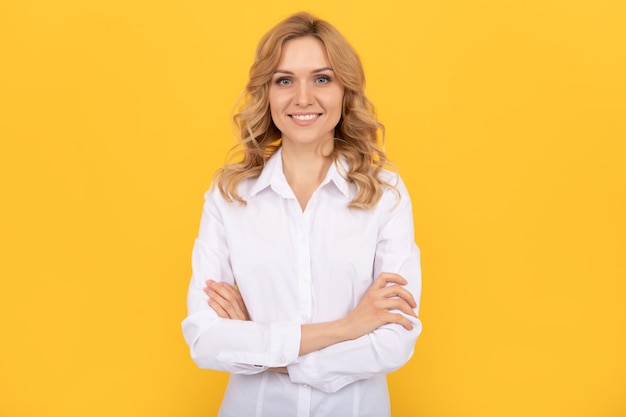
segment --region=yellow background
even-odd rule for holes
[[[626,45],[626,5],[621,0],[474,0],[351,2],[324,0],[296,5],[292,1],[222,2],[191,0],[135,1],[0,1],[0,332],[0,416],[215,416],[227,377],[194,367],[180,332],[190,271],[191,246],[197,231],[204,191],[233,141],[229,117],[245,81],[257,41],[264,32],[289,13],[306,8],[337,25],[360,53],[368,75],[368,92],[386,126],[388,155],[397,163],[413,197],[417,240],[423,252],[424,287],[421,316],[425,327],[410,364],[389,377],[394,416],[454,417],[491,416],[626,417]]]

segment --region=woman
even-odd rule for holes
[[[421,283],[419,252],[414,242],[411,202],[401,178],[384,169],[388,162],[376,139],[382,128],[364,94],[364,76],[360,61],[350,45],[332,25],[301,12],[282,21],[261,39],[250,74],[245,103],[235,118],[242,140],[242,159],[218,170],[212,189],[206,193],[199,234],[195,242],[192,259],[193,274],[188,295],[189,316],[183,321],[183,332],[197,366],[231,373],[219,416],[390,416],[386,374],[402,366],[411,356],[422,325],[417,317]]]

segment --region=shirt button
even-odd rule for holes
[[[308,320],[308,316],[305,314],[301,314],[300,317],[302,321],[306,321]]]

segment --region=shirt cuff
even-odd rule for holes
[[[270,323],[270,355],[268,367],[284,367],[297,360],[299,355],[301,336],[301,324],[293,322],[289,323]]]
[[[265,342],[265,349],[261,352],[224,350],[217,355],[217,360],[224,363],[245,365],[249,366],[252,365],[260,371],[268,367],[283,367],[295,361],[298,357],[300,345],[301,333],[301,328],[299,323],[271,323],[261,326],[265,327],[265,333],[267,338]]]

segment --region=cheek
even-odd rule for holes
[[[336,91],[335,91],[333,96],[333,100],[335,104],[335,108],[339,109],[340,113],[343,107],[343,104],[345,92],[343,88],[341,88]]]
[[[343,91],[341,91],[336,94],[333,98],[332,102],[333,112],[337,114],[339,116],[341,116],[343,108],[343,100],[344,98]]]
[[[279,105],[276,100],[276,99],[271,96],[270,95],[269,103],[270,113],[273,120],[279,115]]]
[[[274,94],[270,93],[269,98],[269,104],[270,110],[272,114],[276,113],[277,115],[282,111],[284,110],[287,101],[285,95],[278,94]]]
[[[273,112],[274,112],[275,108],[277,107],[276,102],[276,98],[270,92],[269,99],[269,103],[270,111]]]
[[[283,123],[281,119],[281,113],[280,108],[277,104],[270,101],[270,115],[273,123],[278,129],[282,131],[283,127]]]

